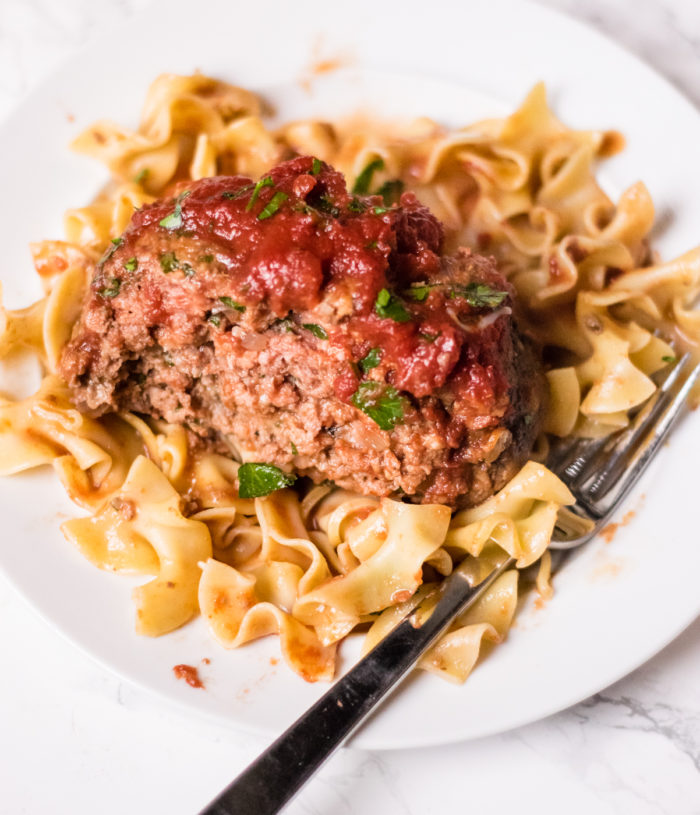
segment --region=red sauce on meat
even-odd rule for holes
[[[199,676],[197,668],[193,666],[185,664],[180,664],[173,667],[173,672],[176,678],[185,680],[188,685],[194,688],[203,688],[205,687]]]
[[[277,317],[283,320],[289,312],[304,312],[317,306],[322,300],[335,297],[349,304],[343,318],[324,326],[331,342],[344,349],[348,365],[335,376],[335,393],[342,401],[349,401],[359,384],[356,365],[371,348],[379,349],[386,381],[416,397],[430,396],[458,372],[457,388],[466,387],[484,403],[496,401],[507,393],[507,380],[481,359],[481,349],[488,346],[483,330],[464,330],[462,320],[476,319],[483,312],[444,286],[433,288],[421,302],[404,296],[411,284],[429,281],[440,271],[443,225],[410,193],[403,194],[399,205],[387,209],[379,196],[355,196],[348,192],[342,174],[310,157],[301,157],[272,168],[264,185],[242,176],[205,178],[184,188],[177,199],[161,200],[136,212],[125,238],[178,212],[177,233],[202,240],[228,275],[238,303],[250,308],[262,303]],[[378,314],[374,306],[382,288],[398,295],[408,317],[403,323]],[[148,309],[156,322],[161,304],[156,296],[144,291]]]

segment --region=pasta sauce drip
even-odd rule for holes
[[[173,667],[173,673],[176,678],[184,680],[190,687],[202,689],[205,687],[199,676],[198,669],[194,666],[186,664],[179,664]]]

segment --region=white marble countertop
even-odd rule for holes
[[[687,815],[700,812],[700,619],[658,656],[618,684],[569,710],[535,724],[499,736],[441,748],[375,753],[346,749],[336,756],[288,809],[289,815],[422,815],[470,812],[502,813],[516,807],[522,813],[615,813]],[[7,583],[0,578],[0,811],[1,815],[162,813],[189,815],[200,808],[262,749],[264,741],[188,718],[150,695],[128,686],[89,660],[45,625]],[[137,13],[149,0],[0,0],[0,118],[68,55],[113,22]],[[694,0],[588,0],[583,11],[578,0],[546,0],[548,4],[581,17],[627,46],[675,82],[692,99],[700,105],[700,5]]]

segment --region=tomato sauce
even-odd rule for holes
[[[199,676],[197,667],[185,664],[178,664],[172,669],[176,678],[184,680],[190,687],[203,689],[205,687]]]
[[[348,402],[364,373],[358,368],[366,354],[375,349],[386,382],[420,399],[449,384],[449,389],[464,388],[487,404],[507,393],[507,380],[496,372],[491,361],[482,359],[499,333],[478,328],[478,317],[494,309],[475,307],[444,285],[430,285],[422,298],[411,298],[411,285],[430,283],[440,274],[443,226],[411,193],[403,193],[399,204],[387,208],[380,196],[360,196],[349,193],[342,175],[313,157],[300,157],[279,165],[257,183],[244,176],[223,176],[203,179],[184,187],[177,198],[161,200],[134,213],[130,231],[158,224],[180,236],[191,236],[206,245],[230,280],[237,302],[248,308],[262,304],[280,320],[291,312],[302,313],[315,309],[325,298],[341,295],[351,302],[350,312],[321,326],[332,344],[344,351],[349,364],[335,373],[335,393]],[[376,308],[383,291],[398,302],[400,320]],[[452,383],[447,381],[464,366],[470,369]],[[155,312],[160,304],[154,301],[148,305]]]

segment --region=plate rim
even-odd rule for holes
[[[195,712],[197,716],[218,720],[215,714],[173,694],[167,694],[112,663],[107,662],[79,638],[64,629],[49,617],[37,603],[17,583],[8,569],[0,552],[0,568],[9,584],[36,613],[66,640],[71,643],[108,671],[119,676],[149,694],[153,694],[184,710]],[[700,121],[700,114],[694,104],[666,77],[659,73],[626,47],[616,42],[610,37],[558,9],[542,6],[529,0],[492,0],[493,6],[535,8],[539,14],[557,19],[575,27],[587,39],[593,38],[603,42],[610,48],[623,53],[627,61],[632,61],[636,69],[654,77],[664,88],[665,93],[672,95],[675,103],[684,105]],[[513,729],[549,716],[572,705],[614,683],[645,663],[679,636],[700,615],[700,601],[697,609],[691,617],[674,628],[674,633],[661,635],[649,648],[646,654],[610,672],[596,688],[582,698],[579,692],[573,692],[567,701],[557,701],[549,709],[541,708],[510,724],[506,729]],[[61,77],[99,48],[100,44],[116,35],[114,30],[108,34],[104,31],[68,57],[55,72],[33,88],[0,123],[0,138],[31,108],[35,97],[58,83]],[[364,742],[362,731],[350,742],[350,746],[375,749],[395,749],[430,746],[483,737],[504,731],[502,727],[497,726],[465,737],[456,733],[449,736],[435,734],[432,739],[423,733],[421,739],[408,744],[374,736],[369,745]],[[151,14],[156,7],[166,5],[163,0],[130,17],[116,29],[117,34]],[[253,733],[269,735],[272,731],[266,726],[255,727],[248,722],[232,721],[227,717],[224,722],[233,728]],[[306,0],[305,6],[317,5]],[[446,4],[441,0],[437,5]]]

